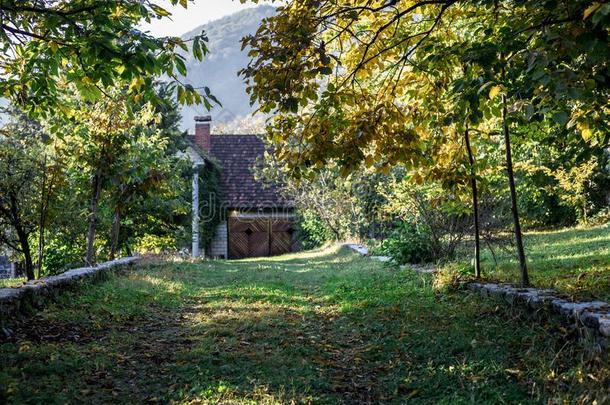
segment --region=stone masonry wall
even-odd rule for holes
[[[0,256],[0,279],[5,279],[14,277],[12,266],[7,257],[5,256]]]
[[[12,278],[13,276],[12,268],[10,266],[6,266],[0,265],[0,279],[5,279]]]
[[[570,301],[558,296],[553,289],[521,288],[506,284],[484,283],[473,282],[467,284],[467,288],[480,294],[481,296],[499,300],[509,305],[544,314],[558,316],[566,324],[578,330],[580,338],[605,350],[610,349],[610,304],[602,301]]]
[[[65,272],[58,275],[28,282],[20,287],[0,289],[0,324],[11,318],[23,313],[30,312],[42,307],[45,302],[63,290],[74,287],[84,280],[94,280],[102,278],[106,275],[133,265],[139,261],[140,257],[129,257],[103,263],[94,267],[88,267],[73,269]]]
[[[211,242],[210,247],[210,251],[206,253],[211,257],[215,257],[226,258],[228,253],[228,239],[227,222],[223,221],[217,226],[215,234]]]

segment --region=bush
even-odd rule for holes
[[[67,241],[64,239],[58,237],[54,238],[48,238],[44,258],[44,265],[41,276],[52,276],[73,268],[79,267],[84,265],[84,255],[81,246],[84,246],[84,241],[80,240],[76,243],[73,241]]]
[[[136,240],[136,242],[134,245],[134,250],[139,253],[144,254],[155,254],[170,253],[176,251],[176,242],[175,238],[171,235],[165,235],[161,236],[146,234]]]
[[[450,263],[438,269],[433,279],[433,288],[436,293],[447,293],[459,290],[463,286],[466,281],[473,279],[474,273],[472,266],[466,264],[454,263]]]
[[[588,220],[587,224],[590,225],[595,226],[602,225],[610,223],[610,207],[605,207],[607,208],[604,208],[599,211]]]
[[[318,216],[313,211],[300,211],[298,217],[296,229],[297,234],[296,235],[298,241],[303,249],[312,249],[321,246],[326,242],[333,239],[331,231],[327,228]]]
[[[407,263],[423,263],[432,261],[435,258],[431,233],[428,227],[407,222],[400,222],[394,229],[388,238],[382,242],[378,251],[384,255],[390,256],[394,262],[402,264]]]

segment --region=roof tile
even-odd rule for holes
[[[255,180],[253,169],[257,162],[258,158],[262,158],[266,148],[262,140],[256,135],[211,135],[211,155],[218,160],[221,166],[221,176],[220,180],[227,201],[224,202],[227,208],[244,209],[274,208],[281,209],[288,208],[292,205],[279,195],[276,185],[264,185],[260,182]]]

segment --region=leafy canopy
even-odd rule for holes
[[[610,24],[610,4],[579,0],[560,5],[554,0],[514,1],[481,0],[385,1],[292,0],[278,10],[278,14],[265,20],[256,34],[243,39],[243,46],[250,49],[251,64],[241,72],[248,81],[251,101],[259,104],[262,112],[278,114],[267,131],[277,147],[278,156],[292,168],[320,167],[333,160],[349,171],[358,169],[360,162],[386,170],[397,162],[411,167],[430,163],[423,155],[430,141],[446,138],[465,126],[474,126],[487,133],[498,131],[503,97],[508,99],[511,120],[552,120],[555,124],[577,132],[588,141],[602,144],[608,142],[608,104],[610,84],[608,28]]]
[[[34,113],[43,114],[50,112],[59,104],[59,97],[68,85],[74,85],[83,99],[91,101],[98,99],[105,93],[104,88],[120,84],[126,84],[130,98],[138,102],[142,100],[161,102],[155,93],[153,84],[154,76],[166,75],[172,78],[179,102],[189,104],[216,101],[206,87],[201,95],[193,86],[180,83],[178,75],[186,75],[185,59],[179,51],[191,52],[196,59],[201,60],[207,52],[205,32],[187,40],[176,37],[155,38],[137,28],[141,22],[170,17],[171,13],[151,0],[76,0],[72,1],[50,0],[7,0],[0,3],[0,67],[3,79],[0,83],[0,94]],[[187,8],[187,0],[170,0],[171,4]]]

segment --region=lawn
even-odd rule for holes
[[[18,277],[20,278],[0,279],[0,288],[15,287],[19,286],[25,283],[28,280],[24,277]]]
[[[526,233],[524,241],[530,274],[530,278],[533,285],[541,287],[550,287],[577,299],[600,299],[610,302],[610,223],[602,226],[569,228],[555,231]],[[514,249],[510,248],[506,250],[496,250],[497,265],[489,249],[484,249],[482,256],[482,270],[486,278],[503,281],[518,282],[518,263]]]
[[[0,345],[0,403],[171,403],[190,404],[213,403],[446,403],[492,403],[603,402],[609,399],[610,373],[607,354],[593,354],[578,346],[568,332],[551,320],[537,321],[462,291],[440,295],[433,290],[430,277],[392,268],[335,247],[282,257],[236,261],[205,261],[198,263],[164,261],[143,263],[137,271],[62,296],[58,302],[30,320],[8,325],[15,335]]]

